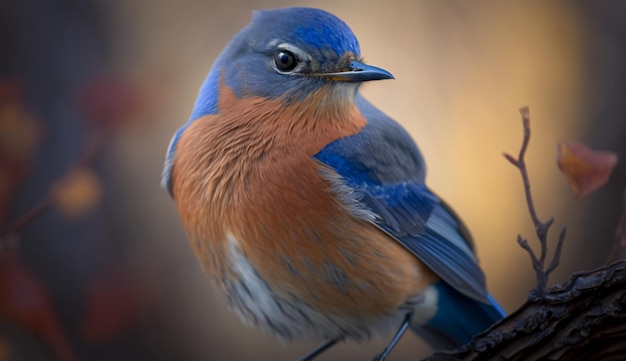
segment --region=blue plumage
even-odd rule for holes
[[[417,326],[420,334],[436,348],[447,348],[465,343],[477,332],[484,329],[504,316],[502,310],[487,292],[484,275],[473,252],[473,243],[468,232],[454,213],[424,185],[425,165],[419,150],[407,133],[395,121],[374,108],[367,102],[361,99],[356,102],[369,124],[357,135],[335,141],[316,154],[315,158],[335,170],[342,178],[346,186],[350,187],[360,202],[376,215],[375,224],[391,236],[422,261],[443,280],[435,286],[438,293],[438,313],[426,326]]]
[[[471,241],[467,235],[460,234],[461,222],[448,212],[448,208],[424,185],[424,162],[418,148],[403,128],[399,127],[396,122],[379,111],[374,113],[364,101],[356,104],[363,105],[368,124],[359,134],[332,142],[314,157],[334,169],[344,180],[347,186],[353,188],[363,203],[377,215],[377,225],[393,237],[432,269],[443,279],[464,294],[475,299],[487,302],[487,295],[484,276],[478,265],[472,250]]]
[[[172,139],[167,151],[166,162],[162,178],[162,185],[171,193],[171,181],[172,165],[177,143],[181,135],[193,121],[203,116],[218,113],[219,85],[221,76],[239,97],[260,96],[271,99],[281,97],[288,101],[300,100],[325,81],[314,77],[301,78],[277,73],[269,60],[280,46],[295,52],[298,49],[307,49],[306,53],[299,54],[304,65],[301,73],[329,72],[335,70],[337,63],[347,62],[346,54],[351,54],[353,58],[360,58],[360,50],[358,41],[348,26],[340,19],[324,11],[317,9],[296,7],[290,8],[255,12],[251,23],[239,32],[229,43],[213,64],[206,79],[201,86],[189,121],[180,128]]]
[[[412,138],[399,124],[375,107],[359,94],[356,95],[355,104],[366,119],[368,123],[359,134],[331,143],[314,156],[315,158],[331,165],[350,183],[355,185],[362,184],[375,185],[409,181],[424,183],[426,168],[425,163],[421,154]]]
[[[422,328],[422,332],[430,333],[440,338],[435,343],[435,348],[449,348],[449,346],[460,345],[464,344],[470,341],[473,336],[486,329],[504,316],[504,312],[496,302],[489,295],[489,303],[480,302],[462,295],[449,285],[443,282],[440,282],[434,285],[438,295],[438,310],[434,317]],[[448,340],[442,343],[442,339]]]
[[[321,10],[299,7],[269,11],[261,11],[256,14],[259,22],[264,22],[268,24],[280,23],[284,27],[278,30],[281,36],[290,40],[295,39],[295,46],[305,46],[309,49],[313,47],[322,52],[332,51],[336,55],[340,56],[347,52],[352,52],[358,56],[360,52],[359,42],[345,22],[336,17],[328,18],[327,13]],[[330,59],[320,58],[321,62],[326,62],[332,60],[332,56]],[[290,19],[292,23],[284,23],[286,16]]]
[[[329,337],[329,345],[342,338],[359,338],[403,321],[404,330],[414,315],[413,329],[438,349],[458,346],[502,317],[504,312],[487,292],[485,278],[475,257],[473,241],[462,222],[445,202],[425,185],[426,163],[412,138],[400,125],[364,99],[358,92],[361,82],[394,78],[388,71],[363,64],[357,39],[344,21],[324,11],[305,7],[254,12],[252,22],[236,35],[217,58],[202,85],[189,120],[175,133],[168,149],[162,182],[173,197],[175,187],[182,218],[188,225],[201,260],[217,273],[236,309],[249,318],[287,339],[293,334]],[[176,163],[179,149],[187,151],[185,161]],[[194,136],[193,130],[210,132],[208,137]],[[184,181],[173,186],[173,173]],[[320,272],[326,275],[320,285]]]

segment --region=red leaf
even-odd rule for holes
[[[129,269],[124,268],[106,270],[91,284],[86,297],[86,307],[82,319],[81,332],[85,340],[95,344],[101,344],[107,342],[135,325],[145,313],[150,296],[150,292],[146,292],[145,287]]]
[[[10,200],[16,188],[29,173],[34,152],[41,137],[43,127],[39,119],[22,104],[22,95],[23,91],[21,83],[15,80],[0,79],[0,223],[4,223]]]
[[[55,353],[57,359],[67,361],[74,361],[76,357],[67,337],[60,326],[55,314],[48,294],[43,284],[20,263],[18,258],[12,253],[3,253],[0,263],[0,318],[19,325],[26,330],[39,337],[48,344]]]
[[[617,154],[607,151],[595,151],[583,144],[571,142],[564,144],[559,144],[558,149],[557,162],[560,169],[565,175],[569,181],[576,198],[584,197],[601,187],[608,181],[609,177],[617,162]]]
[[[0,335],[0,361],[5,361],[14,359],[12,348],[8,341],[2,336],[4,335]]]
[[[77,98],[77,106],[86,119],[101,127],[114,129],[140,118],[146,112],[146,96],[141,88],[127,80],[113,76],[105,76],[103,75],[93,80],[84,87],[80,92]]]

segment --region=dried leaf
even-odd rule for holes
[[[55,314],[50,297],[43,283],[21,263],[17,256],[11,252],[3,254],[0,260],[0,319],[16,324],[38,337],[47,344],[54,353],[57,360],[72,361],[77,359],[66,335],[63,331]]]
[[[13,77],[5,78],[0,79],[0,99],[7,101],[17,102],[21,102],[23,91],[23,83],[17,78]]]
[[[0,165],[0,224],[4,224],[7,215],[9,210],[10,202],[13,193],[13,189],[14,183],[11,181],[9,172],[4,168]]]
[[[16,103],[0,101],[0,151],[3,159],[12,158],[22,159],[30,157],[39,139],[42,132],[40,123],[34,115],[20,104]]]
[[[22,89],[18,81],[0,80],[0,163],[8,162],[13,164],[25,161],[29,161],[38,142],[41,137],[43,126],[36,116],[28,109],[23,105],[21,97]]]
[[[558,149],[557,162],[560,169],[565,175],[569,181],[576,198],[581,198],[591,193],[601,187],[608,181],[609,177],[617,162],[617,154],[607,151],[594,151],[585,145],[580,143],[571,142],[564,144],[559,144]]]
[[[78,168],[68,174],[55,185],[51,190],[51,198],[53,206],[63,215],[69,219],[76,219],[96,207],[102,196],[102,186],[97,176],[92,170],[85,168]]]
[[[12,359],[12,353],[11,346],[7,340],[1,335],[0,336],[0,361],[8,361]]]
[[[15,190],[29,173],[31,169],[34,152],[43,132],[43,126],[37,117],[22,104],[22,94],[23,90],[20,82],[13,80],[0,79],[0,223],[4,223],[10,202]]]
[[[51,304],[47,293],[43,285],[34,276],[30,274],[13,253],[8,253],[3,255],[0,263],[0,299],[0,317],[6,319],[22,326],[30,331],[39,332],[43,331],[42,323],[48,322],[51,311]]]
[[[144,315],[152,298],[150,293],[132,270],[126,267],[117,267],[104,270],[88,287],[80,331],[84,339],[93,344],[102,344],[110,341],[132,328]]]

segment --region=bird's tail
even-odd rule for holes
[[[492,296],[488,296],[488,303],[472,299],[463,295],[444,283],[439,283],[434,286],[438,290],[437,311],[434,317],[424,325],[412,325],[412,329],[430,345],[434,350],[446,350],[458,347],[469,342],[474,335],[484,330],[505,316],[505,313]]]

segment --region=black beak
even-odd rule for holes
[[[384,69],[364,64],[353,60],[348,66],[348,70],[344,71],[329,73],[318,73],[317,76],[333,81],[342,82],[360,82],[376,80],[394,79],[393,75]]]

